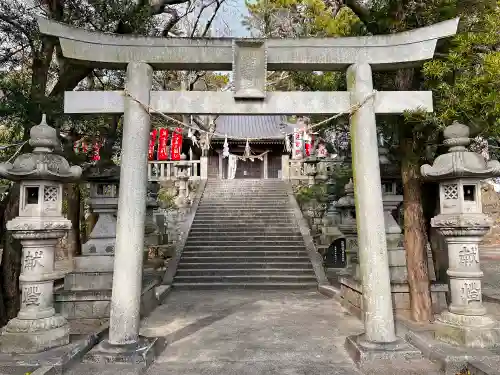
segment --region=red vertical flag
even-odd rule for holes
[[[150,134],[150,139],[148,151],[148,160],[153,160],[154,156],[154,150],[156,143],[157,129],[153,129]]]
[[[172,135],[171,146],[171,160],[176,161],[180,160],[182,145],[182,128],[176,128],[173,133]]]
[[[168,132],[169,134],[168,129],[164,128],[161,128],[159,134],[158,158],[158,160],[166,160],[168,159],[167,148]]]
[[[92,162],[93,161],[99,161],[100,159],[100,152],[101,144],[98,142],[96,142],[93,146]]]

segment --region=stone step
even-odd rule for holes
[[[271,264],[276,263],[302,263],[309,262],[309,258],[307,254],[288,256],[290,255],[273,255],[271,258],[260,255],[250,255],[242,257],[238,254],[234,255],[217,253],[216,255],[205,256],[189,255],[183,254],[180,262],[179,267],[183,264],[196,263],[218,263],[231,264],[235,266],[241,267],[241,264],[261,263]]]
[[[233,282],[237,283],[252,282],[315,282],[316,280],[314,273],[310,275],[274,275],[270,274],[250,275],[234,275],[192,276],[180,276],[176,275],[174,278],[174,286],[176,282],[208,283],[213,282]]]
[[[297,234],[293,234],[285,232],[281,234],[264,234],[261,232],[249,233],[227,232],[215,232],[201,233],[197,231],[192,231],[189,235],[188,242],[192,240],[195,241],[210,241],[214,240],[245,241],[271,241],[280,240],[284,238],[289,239],[287,240],[303,241],[302,235],[298,233]]]
[[[297,282],[247,282],[210,282],[206,283],[196,282],[174,282],[174,288],[179,289],[193,290],[214,289],[244,289],[267,290],[275,290],[279,289],[294,290],[315,290],[317,287],[317,282],[307,282],[303,281]]]
[[[193,225],[198,224],[212,225],[221,227],[232,226],[230,227],[241,226],[251,227],[254,226],[265,226],[273,224],[278,226],[286,224],[291,225],[296,225],[295,219],[289,218],[277,218],[273,220],[273,218],[265,218],[252,220],[238,219],[223,219],[225,218],[217,219],[201,219],[196,217],[193,221]]]
[[[211,247],[215,248],[231,246],[239,247],[242,245],[247,245],[248,242],[241,240],[227,240],[223,239],[209,240],[195,240],[189,237],[186,243],[185,248]],[[304,248],[304,244],[303,241],[297,240],[274,240],[270,240],[252,241],[251,244],[252,248],[266,246],[273,247],[292,246],[296,246]]]
[[[220,204],[207,204],[199,205],[197,210],[206,211],[242,211],[240,210],[257,211],[262,210],[270,212],[280,211],[281,212],[289,209],[288,205],[279,203],[275,201],[271,203],[255,204],[242,203]]]
[[[247,250],[226,250],[212,249],[214,250],[206,249],[201,250],[189,249],[191,250],[185,249],[182,255],[182,259],[193,259],[207,257],[216,257],[220,256],[233,257],[243,257],[247,258],[252,257],[258,257],[266,259],[271,258],[276,256],[295,257],[304,257],[308,254],[303,250],[295,250],[297,251],[289,250],[290,251],[282,250]]]
[[[266,222],[272,221],[287,222],[294,222],[297,220],[289,214],[258,215],[250,215],[228,214],[223,213],[217,214],[201,214],[196,213],[195,220],[200,221],[228,221],[249,222],[257,222],[261,221]]]
[[[239,209],[215,208],[206,208],[201,206],[196,210],[196,215],[203,214],[211,214],[215,215],[226,214],[231,215],[229,214],[248,215],[248,214],[255,215],[267,215],[284,214],[293,215],[293,210],[285,208],[245,208]]]
[[[66,275],[64,279],[64,289],[73,291],[92,290],[111,290],[112,286],[113,273],[112,270],[107,272],[94,272],[80,271],[72,272]]]
[[[265,216],[280,217],[284,216],[287,217],[294,217],[292,211],[287,211],[278,209],[270,210],[259,210],[247,209],[243,210],[237,209],[238,210],[214,209],[198,209],[196,212],[196,216],[205,217],[222,217],[220,216],[228,217],[228,216],[255,217]]]
[[[251,229],[245,226],[244,228],[237,227],[229,228],[214,228],[208,225],[199,224],[195,227],[191,227],[190,236],[195,234],[202,236],[212,234],[218,235],[220,233],[221,235],[228,234],[233,234],[245,233],[245,235],[280,235],[280,236],[297,235],[301,233],[296,225],[289,225],[281,227],[261,226]]]
[[[281,201],[286,202],[290,201],[288,195],[279,194],[281,195],[273,194],[250,194],[246,195],[236,194],[219,194],[215,195],[202,195],[201,202],[209,200],[212,202],[215,201],[219,201],[223,202],[226,199],[230,199],[236,202],[249,201],[271,201],[275,199]]]
[[[212,262],[214,263],[193,261],[194,262],[180,262],[178,270],[190,270],[201,269],[199,270],[212,269],[236,269],[240,270],[253,269],[278,269],[282,270],[289,269],[313,269],[310,262],[303,262],[299,261],[295,262],[283,262],[277,261],[269,262],[238,262],[240,263],[232,262]]]
[[[230,268],[217,268],[211,269],[207,268],[201,269],[189,269],[183,268],[178,270],[176,276],[239,276],[243,276],[280,275],[286,275],[290,276],[297,275],[303,275],[314,276],[313,268],[283,268],[285,269],[277,268]]]
[[[201,221],[192,224],[191,231],[200,229],[203,230],[209,229],[208,230],[217,232],[222,231],[234,231],[234,230],[243,232],[262,231],[267,230],[269,232],[277,228],[271,227],[272,223],[264,223],[247,225],[238,223],[228,224],[218,224],[211,222]],[[280,228],[288,231],[297,233],[298,229],[297,224],[293,223],[281,223]]]

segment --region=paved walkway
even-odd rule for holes
[[[499,304],[500,302],[500,251],[487,251],[481,252],[481,268],[484,273],[483,284],[482,283],[483,290],[483,294],[491,299],[496,299]]]
[[[166,336],[170,344],[147,372],[152,375],[168,373],[182,375],[200,375],[219,374],[223,375],[272,374],[294,375],[298,374],[333,375],[353,375],[358,373],[343,347],[346,335],[363,332],[362,324],[343,310],[338,303],[313,292],[206,291],[201,292],[178,291],[171,294],[164,304],[154,311],[143,323],[141,333],[147,336]]]

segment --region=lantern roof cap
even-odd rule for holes
[[[442,180],[460,178],[478,178],[480,179],[500,176],[500,162],[493,160],[487,161],[481,154],[467,150],[466,146],[471,143],[469,126],[455,122],[447,127],[443,132],[445,139],[443,143],[450,148],[448,152],[437,157],[432,165],[423,165],[421,168],[421,173],[423,177],[429,180]]]
[[[118,183],[120,178],[120,167],[118,166],[111,160],[104,161],[100,160],[94,165],[85,170],[83,174],[83,178],[87,181],[96,183],[101,182]]]
[[[32,152],[19,155],[12,163],[6,162],[0,164],[0,176],[7,179],[15,181],[24,180],[42,180],[68,182],[78,180],[82,173],[82,169],[78,166],[70,166],[68,162],[63,156],[53,153],[54,149],[58,148],[59,144],[56,130],[47,124],[45,113],[39,125],[34,126],[30,131],[30,137],[29,144],[34,148]]]
[[[346,208],[355,207],[354,192],[354,186],[352,178],[351,178],[344,188],[345,194],[345,196],[341,197],[335,204],[336,207],[342,208]]]

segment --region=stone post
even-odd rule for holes
[[[128,350],[137,348],[139,342],[140,300],[142,285],[143,251],[147,185],[147,161],[148,145],[150,134],[150,116],[147,110],[128,96],[125,100],[119,195],[117,225],[117,233],[109,333],[109,339],[102,344],[104,348],[118,350]],[[148,64],[131,62],[127,67],[127,80],[126,87],[130,94],[145,104],[149,104],[152,79],[152,69]]]
[[[382,193],[374,103],[376,98],[366,99],[373,92],[372,71],[369,63],[351,65],[347,72],[347,85],[350,92],[353,105],[364,102],[363,106],[353,113],[350,120],[353,163],[354,184],[356,201],[356,218],[358,230],[359,259],[362,283],[365,333],[364,339],[372,343],[391,343],[396,341],[394,318],[392,307],[387,248],[383,216]]]
[[[200,161],[200,177],[203,181],[204,180],[208,179],[208,156],[201,156]]]
[[[153,195],[149,196],[149,194],[146,199],[146,207],[145,230],[145,244],[146,250],[150,246],[156,246],[160,244],[160,240],[159,236],[160,234],[158,226],[154,217],[154,210],[158,207],[158,203]]]
[[[481,179],[500,176],[500,163],[496,161],[486,161],[482,155],[467,151],[466,146],[470,144],[469,127],[455,122],[444,130],[444,144],[449,147],[448,153],[438,156],[432,165],[421,166],[421,174],[425,178],[439,182],[440,213],[431,220],[431,225],[443,235],[448,246],[449,266],[448,270],[451,299],[448,309],[437,318],[435,334],[436,338],[447,343],[472,348],[481,348],[497,346],[500,340],[500,333],[498,322],[486,314],[486,310],[482,302],[481,278],[484,274],[481,270],[478,244],[492,225],[492,220],[482,213],[481,190]]]
[[[57,240],[63,237],[71,227],[71,222],[62,216],[63,183],[74,181],[80,178],[82,172],[81,168],[76,166],[70,167],[67,161],[61,156],[53,153],[54,148],[60,148],[55,129],[46,125],[45,114],[41,123],[31,129],[29,143],[34,148],[33,153],[23,154],[17,157],[12,164],[8,162],[0,164],[0,177],[20,182],[19,216],[7,223],[7,230],[13,231],[13,237],[20,240],[22,245],[22,262],[19,280],[22,294],[20,311],[17,316],[9,321],[3,330],[0,340],[2,353],[33,353],[68,344],[69,340],[69,325],[64,317],[55,313],[53,301],[53,284],[55,280],[63,277],[65,273],[54,271],[54,253]]]
[[[355,264],[358,264],[358,244],[354,193],[354,187],[351,179],[345,186],[345,196],[341,197],[338,201],[334,203],[335,207],[334,209],[340,213],[340,220],[337,228],[343,233],[346,239],[346,259],[347,269],[350,274],[354,273]]]
[[[282,155],[281,162],[282,180],[289,180],[290,176],[290,166],[289,161],[290,163],[290,158],[288,154],[284,155]]]
[[[304,168],[306,173],[308,177],[308,186],[312,186],[316,184],[316,177],[318,173],[317,169],[317,165],[319,161],[317,157],[313,155],[309,157],[304,160]]]
[[[176,169],[176,174],[179,181],[179,195],[176,199],[176,204],[180,209],[187,207],[189,204],[189,187],[188,183],[190,176],[190,170],[191,164],[188,162],[186,162],[186,157],[182,153],[181,160],[174,165]]]

